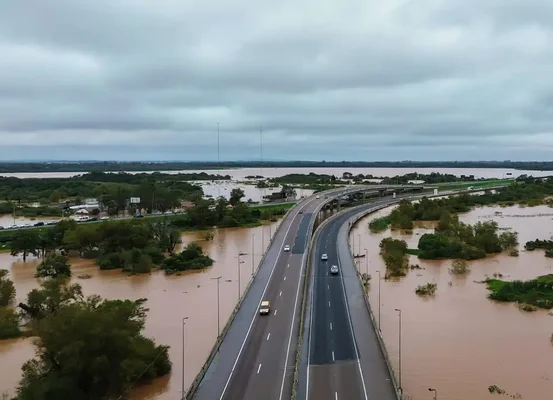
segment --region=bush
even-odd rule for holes
[[[71,277],[71,269],[68,261],[68,257],[60,254],[51,253],[37,266],[36,273],[36,277],[48,277],[52,278],[63,277]]]
[[[163,261],[161,268],[165,270],[169,273],[172,273],[176,271],[183,271],[191,269],[201,269],[212,265],[213,261],[209,256],[204,254],[202,248],[196,243],[190,243],[181,253],[173,255]]]
[[[391,220],[389,216],[385,216],[385,217],[378,218],[373,220],[369,223],[369,230],[373,233],[377,233],[385,231],[389,227]]]
[[[415,293],[418,295],[425,296],[430,295],[434,295],[437,290],[437,284],[433,283],[428,283],[426,284],[417,286]]]
[[[457,259],[452,261],[452,268],[449,269],[449,272],[456,275],[462,275],[467,273],[470,272],[470,268],[465,260]]]

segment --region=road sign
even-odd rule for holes
[[[140,202],[140,198],[138,197],[131,197],[130,199],[130,203],[133,204],[139,204]]]

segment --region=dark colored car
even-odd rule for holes
[[[43,226],[46,224],[43,222],[38,222],[33,225],[36,227]]]

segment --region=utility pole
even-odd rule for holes
[[[364,251],[365,250],[366,266],[366,273],[368,277],[369,275],[369,270],[368,255],[368,251],[365,247]]]
[[[217,174],[219,174],[220,168],[220,139],[219,122],[217,122]],[[217,182],[218,192],[218,199],[220,196],[220,182]]]
[[[262,180],[263,178],[263,133],[262,124],[260,127],[260,174]],[[261,199],[260,203],[263,204],[264,198],[265,189],[261,187]]]
[[[182,320],[182,399],[186,399],[185,384],[185,351],[186,325],[186,321],[190,317],[183,317]]]
[[[218,336],[219,338],[220,332],[220,312],[219,291],[220,279],[223,277],[221,276],[214,278],[210,278],[213,280],[217,280],[217,320]]]

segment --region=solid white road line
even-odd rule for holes
[[[335,400],[338,400],[338,394],[339,393],[335,392]]]

